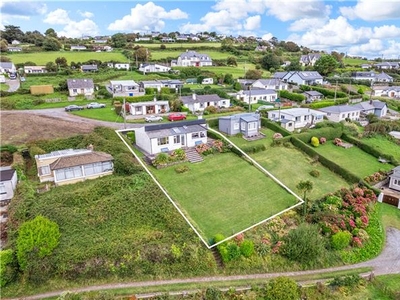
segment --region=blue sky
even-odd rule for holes
[[[323,1],[319,0],[228,0],[206,1],[71,1],[43,1],[3,0],[0,5],[1,13],[1,27],[8,25],[20,26],[23,31],[37,30],[43,33],[49,28],[55,29],[59,36],[78,37],[85,35],[110,35],[120,32],[137,32],[144,33],[152,31],[190,33],[215,31],[219,34],[234,35],[251,35],[261,37],[267,40],[274,36],[281,40],[292,41],[315,50],[337,51],[356,56],[392,58],[400,59],[400,0]]]

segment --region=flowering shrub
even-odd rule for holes
[[[336,146],[341,146],[343,143],[343,141],[339,138],[335,138],[333,142]]]
[[[325,137],[321,137],[319,140],[320,144],[325,144],[326,142],[326,138]]]
[[[320,143],[319,144],[319,139],[316,137],[312,137],[311,140],[311,145],[314,147],[318,147]]]
[[[282,134],[280,133],[274,133],[273,135],[273,139],[278,139],[283,138]]]
[[[200,154],[204,154],[203,153],[210,150],[210,148],[207,144],[201,143],[203,144],[200,144],[195,147],[196,151]]]
[[[381,171],[373,174],[364,178],[364,179],[367,183],[374,184],[378,182],[383,181],[387,176],[386,172]]]

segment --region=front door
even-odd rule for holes
[[[185,146],[185,135],[181,135],[181,145],[184,146]]]

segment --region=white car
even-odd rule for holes
[[[104,104],[99,103],[95,102],[93,102],[88,104],[87,105],[87,109],[98,108],[104,108],[107,106]]]
[[[158,116],[152,115],[154,116],[149,116],[145,117],[145,121],[148,122],[158,122],[163,120],[163,117],[159,116]]]

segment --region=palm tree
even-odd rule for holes
[[[313,187],[313,183],[311,181],[307,180],[305,181],[300,181],[296,186],[296,187],[299,191],[303,193],[304,206],[303,209],[303,215],[305,218],[307,211],[307,193],[312,191]]]

